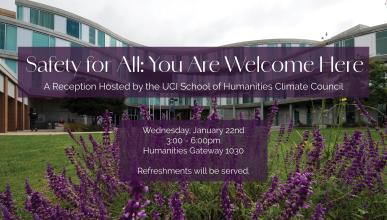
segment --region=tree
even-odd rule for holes
[[[369,63],[369,84],[370,82],[369,91],[369,96],[365,103],[368,105],[374,107],[385,115],[387,114],[387,65],[380,61],[374,61]],[[382,114],[378,114],[378,119],[379,123],[384,123],[386,119]]]
[[[369,78],[370,82],[369,91],[369,97],[367,103],[368,105],[373,106],[378,108],[381,104],[382,105],[387,103],[387,65],[379,61],[374,61],[369,63],[369,74],[370,72]],[[386,107],[384,105],[384,113]]]
[[[104,114],[105,111],[108,110],[114,114],[119,114],[120,116],[127,107],[124,103],[124,98],[117,99],[119,98],[70,98],[72,99],[67,99],[63,102],[62,106],[70,111],[70,112],[79,114],[80,115],[86,115],[94,117],[93,124],[97,123],[96,122],[95,118]]]

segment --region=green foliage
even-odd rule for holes
[[[386,104],[387,102],[387,66],[383,63],[379,61],[374,61],[369,64],[369,70],[370,76],[369,78],[370,82],[368,104],[369,105],[376,107],[380,104]]]

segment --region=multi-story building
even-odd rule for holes
[[[76,115],[62,108],[59,99],[36,99],[20,98],[18,92],[17,47],[24,47],[120,47],[143,46],[122,37],[94,22],[69,12],[46,5],[27,0],[16,0],[17,13],[5,10],[0,10],[0,132],[29,129],[29,111],[32,106],[39,114],[38,122],[43,129],[49,122],[64,121],[76,121],[82,123],[89,123],[88,117]],[[349,46],[364,46],[370,48],[370,58],[385,60],[387,53],[387,23],[378,26],[370,27],[359,25],[324,41],[319,41],[296,39],[281,39],[261,40],[237,43],[226,46],[262,47],[297,47],[320,46],[336,47]],[[357,117],[352,108],[345,109],[343,115],[337,116],[337,111],[331,111],[335,106],[335,100],[307,99],[279,99],[280,109],[276,123],[286,123],[292,120],[301,125],[310,125],[318,123],[334,123],[337,117],[342,117],[348,122],[355,121]],[[148,105],[155,119],[160,119],[164,114],[166,118],[178,117],[187,120],[190,116],[190,109],[195,99],[200,104],[206,107],[205,114],[209,112],[210,98],[199,98],[177,97],[175,98],[128,98],[125,102],[128,106],[129,113],[132,118],[139,118],[138,108],[140,104]],[[240,98],[218,98],[220,112],[225,119],[238,118],[241,111],[247,118],[252,117],[257,107],[261,110],[262,117],[274,100],[270,98],[238,97]],[[321,118],[321,105],[326,110],[325,117]]]
[[[0,10],[0,117],[0,132],[20,130],[29,128],[29,115],[30,107],[32,107],[39,113],[38,124],[42,128],[47,127],[49,122],[62,121],[77,121],[82,123],[87,122],[87,117],[73,114],[61,107],[60,100],[56,99],[37,99],[19,98],[17,86],[18,75],[17,66],[17,47],[76,47],[80,46],[91,47],[115,47],[142,46],[130,41],[91,21],[63,10],[27,0],[16,0],[17,9],[16,13],[5,10]]]

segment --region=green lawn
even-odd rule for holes
[[[44,192],[48,191],[45,177],[44,179],[47,164],[50,163],[57,169],[64,167],[71,169],[71,167],[64,153],[64,149],[72,144],[72,140],[66,135],[46,135],[42,136],[0,136],[0,190],[3,191],[6,183],[10,184],[15,199],[18,205],[18,208],[23,208],[25,197],[24,183],[27,178],[29,179],[31,184],[36,190]]]
[[[20,213],[24,216],[25,211],[23,211],[25,198],[24,181],[28,178],[33,188],[50,196],[46,180],[44,179],[47,163],[51,163],[57,172],[66,166],[69,175],[74,175],[74,171],[67,159],[64,152],[65,148],[74,144],[68,135],[44,135],[42,136],[0,136],[0,191],[3,191],[6,183],[10,184]],[[341,142],[344,132],[351,132],[355,129],[323,129],[322,133],[328,146],[333,146],[336,141]],[[277,137],[277,132],[273,132],[271,138],[269,149],[269,171],[278,170],[279,163],[275,160],[273,164],[272,148],[273,144]],[[296,144],[301,140],[302,130],[296,130],[292,135],[287,146]],[[283,157],[278,159],[283,160]],[[285,169],[282,174],[285,174]],[[374,133],[375,137],[378,135]],[[194,189],[196,192],[198,189]]]

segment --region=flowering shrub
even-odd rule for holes
[[[177,183],[152,183],[148,186],[141,182],[121,182],[119,178],[119,136],[118,129],[112,126],[110,113],[106,112],[103,121],[103,130],[101,142],[90,134],[86,139],[82,136],[77,137],[70,132],[69,136],[74,141],[74,145],[67,148],[65,153],[77,175],[69,177],[65,169],[58,172],[48,163],[46,174],[48,187],[55,197],[48,197],[34,190],[27,180],[25,185],[26,195],[25,208],[35,220],[42,219],[177,219],[281,219],[302,218],[318,220],[329,218],[338,219],[369,218],[374,217],[382,219],[386,218],[385,181],[384,174],[387,156],[384,140],[386,134],[376,123],[361,104],[357,102],[359,112],[369,119],[371,127],[363,131],[358,130],[345,134],[343,139],[330,144],[324,137],[323,132],[316,127],[312,131],[306,130],[300,135],[298,143],[292,143],[292,138],[298,131],[293,128],[293,121],[289,122],[288,126],[282,125],[269,150],[269,161],[273,160],[269,169],[271,177],[267,183],[243,183],[237,180],[220,183],[205,183],[181,181]],[[7,185],[4,192],[0,193],[0,208],[3,219],[20,219],[13,200],[10,186]],[[279,109],[275,101],[266,120],[268,134]],[[217,120],[221,119],[217,106],[216,98],[211,99],[211,110],[207,120]],[[192,120],[200,120],[203,108],[195,101],[192,111]],[[141,119],[148,120],[152,119],[146,106],[140,106]],[[261,121],[259,109],[255,110],[254,120]],[[372,129],[376,130],[378,138],[373,137]],[[245,116],[241,114],[239,118],[245,120]],[[122,120],[128,120],[125,114]]]

